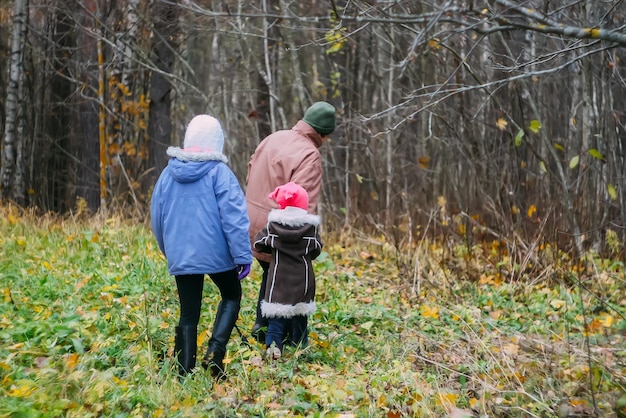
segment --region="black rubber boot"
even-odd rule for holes
[[[226,352],[226,346],[230,338],[233,329],[238,318],[240,307],[240,302],[232,300],[222,300],[219,304],[214,323],[212,335],[209,341],[207,351],[202,361],[202,365],[204,369],[210,369],[211,373],[214,377],[222,378],[225,376],[223,362]]]
[[[197,326],[187,325],[175,327],[175,354],[177,357],[179,368],[179,375],[183,376],[192,371],[196,364],[197,342]]]

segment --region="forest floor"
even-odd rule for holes
[[[176,378],[172,355],[178,310],[177,289],[147,225],[111,218],[104,220],[36,216],[9,206],[0,209],[0,416],[169,416],[462,417],[621,417],[626,415],[626,280],[623,262],[590,257],[586,266],[569,262],[566,257],[543,245],[534,256],[544,260],[551,271],[514,277],[505,271],[517,267],[503,251],[490,252],[487,245],[467,251],[425,242],[418,248],[397,249],[380,237],[325,239],[325,250],[316,263],[318,312],[310,319],[310,342],[305,349],[287,349],[278,362],[264,359],[264,346],[248,338],[253,321],[260,271],[256,263],[250,276],[243,281],[244,293],[238,328],[229,342],[226,362],[227,378],[217,383],[200,367],[183,379]],[[205,348],[219,297],[216,287],[207,278],[198,340],[200,356]]]

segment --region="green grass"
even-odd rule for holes
[[[625,387],[626,288],[623,264],[605,261],[596,263],[597,271],[583,279],[587,292],[572,284],[578,280],[572,269],[561,267],[557,279],[530,284],[502,282],[486,262],[484,275],[474,280],[449,279],[464,276],[464,271],[428,269],[415,295],[415,277],[405,277],[386,248],[343,247],[326,238],[327,248],[316,264],[318,312],[310,319],[310,346],[301,350],[288,349],[280,361],[270,364],[263,359],[263,346],[253,341],[246,345],[235,332],[228,346],[227,380],[216,384],[201,367],[181,381],[175,377],[172,357],[174,328],[178,318],[177,290],[147,226],[113,218],[104,221],[63,219],[52,216],[39,217],[4,206],[0,226],[0,416],[46,417],[61,416],[294,416],[335,417],[464,416],[553,417],[563,402],[572,416],[593,416],[594,402],[599,416],[617,416],[613,405]],[[244,298],[238,326],[248,336],[253,320],[260,271],[256,265],[244,283]],[[217,289],[207,278],[199,339],[199,356],[203,355],[218,299]],[[423,255],[422,265],[441,266],[435,250]]]

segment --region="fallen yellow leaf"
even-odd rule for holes
[[[75,368],[78,363],[79,355],[78,353],[73,353],[65,356],[65,362],[69,369],[72,370]]]
[[[566,302],[563,300],[556,299],[549,302],[553,309],[559,309],[566,305]]]
[[[610,328],[613,324],[614,319],[611,315],[607,314],[603,314],[599,319],[600,324],[604,327],[606,328]]]
[[[454,406],[455,405],[458,398],[458,395],[451,393],[440,393],[437,398],[437,404],[446,407]]]
[[[33,393],[35,388],[29,385],[24,384],[18,387],[13,386],[10,390],[8,394],[9,396],[14,397],[20,397],[20,398],[29,396]]]
[[[425,305],[420,306],[420,313],[422,317],[427,318],[431,318],[435,319],[439,318],[438,311],[438,307],[433,307]]]

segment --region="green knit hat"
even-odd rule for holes
[[[326,102],[314,102],[306,111],[302,120],[315,129],[320,135],[328,135],[335,130],[335,107]]]

